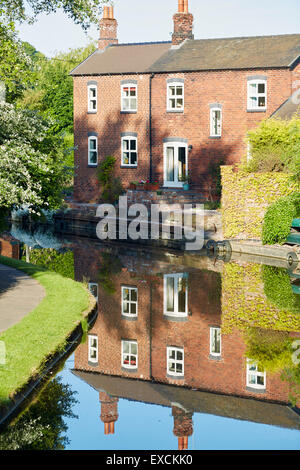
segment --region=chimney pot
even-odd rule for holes
[[[104,6],[103,9],[103,18],[105,19],[109,18],[109,8],[108,6]]]
[[[188,0],[184,0],[184,13],[188,13]]]
[[[179,13],[183,13],[184,11],[184,0],[178,0],[178,11]]]
[[[114,10],[113,6],[110,6],[109,9],[109,17],[110,19],[114,19]]]

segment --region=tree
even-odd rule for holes
[[[39,14],[44,13],[50,14],[54,12],[58,9],[62,9],[76,24],[80,24],[85,30],[89,27],[91,23],[96,23],[99,18],[99,11],[103,3],[112,3],[108,0],[40,0],[0,0],[0,7],[4,12],[5,16],[11,20],[20,22],[24,21],[29,22],[33,22]],[[30,9],[31,14],[27,14]]]
[[[26,52],[26,50],[18,39],[12,22],[4,22],[0,11],[0,81],[4,83],[6,90],[6,101],[12,101],[19,97],[32,80],[33,64],[30,57]]]
[[[61,204],[62,196],[62,189],[70,178],[70,173],[64,164],[64,156],[63,139],[50,133],[51,123],[32,111],[17,109],[13,104],[1,104],[0,109],[0,208],[18,208],[25,205],[33,212],[37,212],[40,208],[49,209],[55,209]]]

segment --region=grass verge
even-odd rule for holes
[[[67,339],[77,326],[95,305],[94,301],[87,290],[79,283],[53,272],[48,271],[38,266],[0,256],[0,263],[7,265],[20,270],[32,277],[44,287],[46,295],[42,302],[19,323],[0,335],[0,341],[5,341],[6,357],[5,365],[0,367],[0,406],[9,404],[10,399],[28,383],[37,374],[41,371],[47,359],[58,351],[63,350]]]

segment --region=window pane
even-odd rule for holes
[[[136,89],[137,88],[134,87],[130,88],[130,96],[136,96]]]
[[[182,361],[183,359],[183,353],[181,351],[177,351],[177,360],[178,360]]]
[[[133,152],[135,153],[131,153],[131,164],[133,165],[137,163],[137,153]]]
[[[259,97],[258,101],[259,105],[259,107],[265,107],[265,97]]]
[[[136,141],[137,140],[133,139],[131,140],[130,141],[130,149],[132,150],[136,150]]]
[[[124,87],[123,90],[123,96],[125,97],[129,96],[129,88],[128,87]]]
[[[96,140],[96,139],[90,139],[90,150],[96,150],[96,145],[97,147]]]
[[[183,94],[183,87],[181,86],[179,87],[177,87],[177,95],[182,96]]]
[[[97,153],[93,151],[91,151],[90,154],[90,163],[95,164],[97,163]]]
[[[129,289],[124,289],[123,292],[123,299],[125,300],[129,300]]]
[[[129,310],[129,305],[131,305],[127,302],[124,302],[123,307],[123,312],[126,313],[130,313]]]
[[[136,305],[134,302],[132,305],[131,303],[131,314],[134,314],[134,316],[137,312]]]
[[[265,85],[263,82],[262,84],[258,84],[258,93],[263,94],[265,93]]]
[[[178,284],[178,311],[181,312],[181,313],[186,311],[186,280],[182,278],[180,278]]]
[[[264,377],[262,376],[258,376],[257,379],[257,383],[258,385],[262,385],[263,387],[264,383]]]
[[[183,368],[181,363],[177,363],[176,372],[181,374],[183,372]]]
[[[170,372],[175,372],[175,364],[176,363],[172,362],[167,363],[169,364],[168,368]]]
[[[123,143],[123,149],[124,151],[128,151],[129,149],[129,140],[125,140],[124,138]]]
[[[176,350],[173,349],[169,350],[169,359],[175,359],[175,351]]]
[[[125,165],[129,164],[129,153],[124,153],[123,156],[123,164],[125,164]]]
[[[182,108],[183,104],[183,99],[182,98],[178,98],[177,101],[177,108]]]
[[[129,353],[129,342],[125,341],[124,343],[123,341],[123,352],[125,353]]]
[[[131,110],[136,110],[137,106],[137,99],[135,98],[131,98],[130,103],[131,101]]]
[[[170,312],[174,312],[174,295],[175,281],[173,277],[167,277],[166,290],[167,302],[167,311]]]
[[[131,293],[131,300],[133,301],[137,301],[137,292],[136,290],[132,290]]]
[[[129,99],[125,98],[124,100],[123,98],[123,109],[125,110],[129,110]]]
[[[137,344],[135,343],[131,343],[131,353],[133,354],[137,354]]]
[[[174,148],[170,147],[168,148],[167,149],[167,181],[174,181]]]
[[[176,87],[174,86],[170,86],[169,89],[170,96],[175,96],[176,94]]]

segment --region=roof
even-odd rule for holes
[[[146,403],[170,407],[176,402],[188,412],[196,412],[209,414],[236,419],[243,420],[294,429],[300,429],[300,416],[287,405],[221,394],[219,393],[187,389],[181,386],[167,385],[153,382],[106,375],[98,373],[87,372],[80,370],[73,370],[72,373],[98,391],[104,391],[111,396]]]
[[[300,106],[299,101],[297,104],[298,98],[294,100],[292,95],[291,97],[282,104],[271,116],[273,119],[273,117],[282,119],[286,119],[288,120],[292,118],[295,114],[300,114]]]
[[[296,64],[300,56],[300,34],[288,34],[290,35],[264,36],[233,38],[186,40],[178,47],[173,47],[171,42],[128,44],[110,45],[103,51],[97,50],[70,73],[74,76],[81,75],[124,74],[139,73],[155,73],[189,71],[250,69],[273,68],[288,68]]]
[[[134,44],[112,45],[103,50],[97,50],[89,57],[71,72],[72,76],[81,75],[121,74],[143,73],[167,51],[171,47],[172,43],[170,42],[161,42],[157,43],[146,43]]]

